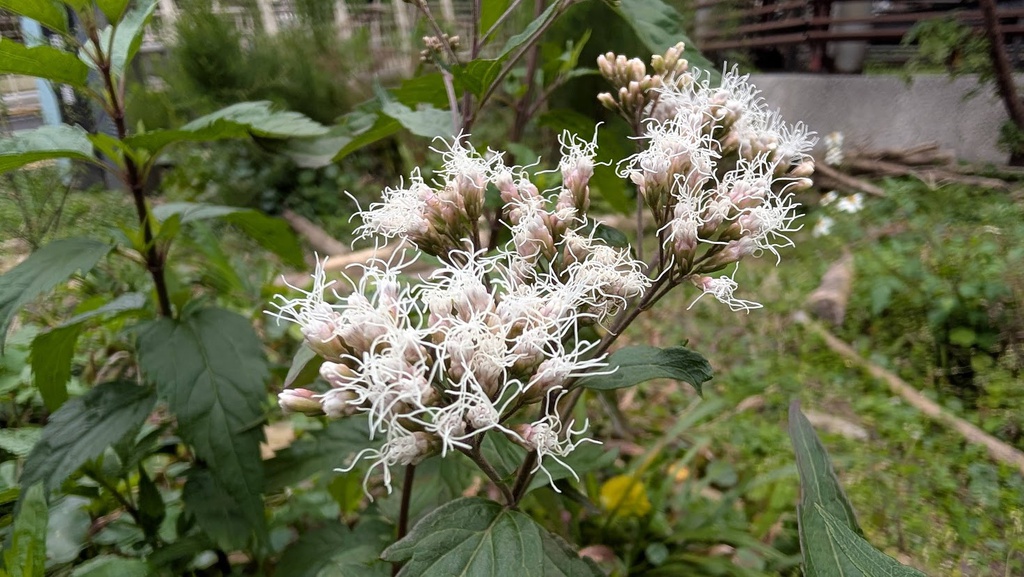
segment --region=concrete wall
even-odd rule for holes
[[[803,121],[822,138],[830,132],[841,131],[845,138],[844,147],[901,148],[934,141],[955,152],[960,159],[975,162],[1005,163],[1009,156],[996,147],[1000,127],[1007,118],[1002,103],[995,95],[992,87],[981,91],[972,99],[964,100],[965,95],[978,86],[976,76],[966,76],[951,81],[947,76],[921,75],[910,86],[899,77],[889,76],[780,74],[757,74],[750,77],[772,108],[780,108],[785,119],[790,122]]]

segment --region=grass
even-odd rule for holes
[[[748,314],[736,313],[706,298],[682,315],[696,294],[679,290],[629,329],[625,339],[667,346],[685,342],[708,357],[717,372],[705,394],[725,399],[728,413],[701,427],[698,433],[712,438],[711,452],[734,465],[742,480],[793,466],[793,457],[786,431],[786,409],[791,400],[799,399],[804,410],[830,415],[865,429],[866,440],[820,431],[870,541],[898,559],[933,575],[1004,576],[1024,573],[1024,480],[1015,469],[994,462],[958,435],[928,420],[860,369],[851,366],[791,319],[829,266],[848,249],[854,253],[858,269],[845,325],[838,332],[866,357],[897,372],[955,414],[1024,449],[1011,429],[1024,396],[1024,384],[1005,358],[994,360],[981,345],[969,347],[981,392],[975,404],[953,395],[930,355],[941,332],[934,323],[932,306],[943,294],[914,294],[918,285],[909,283],[890,291],[890,307],[872,311],[880,274],[872,262],[888,259],[897,270],[920,268],[926,251],[941,252],[941,247],[920,243],[942,229],[941,242],[960,254],[947,254],[917,282],[949,280],[939,265],[954,263],[953,270],[970,269],[971,278],[957,277],[946,284],[955,297],[970,279],[1004,285],[1009,295],[972,304],[987,309],[1009,309],[1019,317],[1023,284],[1013,266],[977,268],[976,243],[958,242],[981,234],[996,237],[995,266],[1015,256],[1003,250],[1024,244],[1023,208],[1004,195],[957,188],[931,190],[920,183],[889,181],[887,199],[871,199],[859,215],[832,214],[839,221],[830,237],[813,238],[809,230],[819,215],[806,216],[804,230],[795,235],[796,248],[786,250],[778,268],[771,257],[742,266],[736,277],[743,295],[766,305]],[[754,534],[767,541],[795,529],[796,474],[792,474],[747,496]],[[669,386],[640,388],[632,402],[634,423],[652,433],[669,424],[674,413],[692,399],[691,391]],[[895,233],[872,241],[871,233],[895,222],[900,225]],[[1000,326],[1006,339],[1020,338],[1019,327]]]

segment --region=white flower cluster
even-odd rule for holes
[[[539,455],[538,468],[546,472],[545,459],[560,460],[586,439],[572,440],[587,428],[561,422],[556,405],[573,378],[600,373],[606,366],[604,354],[594,354],[597,343],[580,337],[582,326],[603,322],[651,285],[641,263],[632,259],[628,249],[611,247],[594,237],[594,227],[582,217],[587,207],[596,145],[567,134],[563,136],[562,185],[551,200],[535,188],[522,167],[506,167],[497,153],[485,158],[467,144],[456,142],[447,147],[438,184],[430,187],[414,172],[410,188],[385,191],[385,199],[362,213],[361,233],[403,238],[442,258],[442,266],[427,279],[411,284],[399,280],[409,263],[371,262],[346,297],[334,292],[321,264],[314,275],[314,288],[295,299],[277,297],[275,317],[298,323],[309,346],[325,359],[319,373],[331,388],[322,394],[292,389],[279,397],[283,409],[335,417],[366,414],[371,435],[384,443],[357,456],[372,460],[371,472],[380,467],[385,485],[390,491],[390,466],[414,464],[433,454],[472,449],[483,433],[497,431]],[[513,240],[493,256],[470,248],[485,189],[491,184],[501,192]],[[544,412],[533,422],[510,424],[509,418],[524,406],[543,401]]]
[[[804,124],[786,125],[777,112],[769,109],[747,77],[734,69],[726,71],[715,86],[705,74],[685,72],[656,90],[658,98],[649,104],[641,137],[642,149],[618,165],[619,175],[632,181],[652,214],[659,231],[663,267],[673,267],[677,275],[736,310],[758,307],[757,303],[733,298],[735,283],[730,275],[711,280],[707,275],[738,263],[741,259],[767,252],[779,257],[778,249],[793,245],[788,234],[799,229],[793,192],[809,186],[814,163],[808,153],[816,142]],[[616,77],[606,75],[615,84]]]

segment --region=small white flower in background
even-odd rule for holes
[[[826,151],[824,159],[825,164],[832,166],[837,166],[841,165],[844,159],[843,147],[844,137],[841,132],[836,131],[828,134],[824,139],[824,143]]]
[[[812,236],[817,237],[826,236],[830,234],[834,224],[834,219],[828,216],[821,216],[812,231]]]
[[[820,206],[828,206],[835,202],[835,201],[839,199],[839,195],[834,189],[821,197],[820,202]]]
[[[855,214],[864,208],[864,197],[863,193],[856,193],[856,194],[845,197],[836,202],[836,209],[843,213]]]

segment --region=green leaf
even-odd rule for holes
[[[486,33],[498,20],[501,16],[510,6],[512,0],[489,0],[491,1],[481,3],[478,30],[482,33]]]
[[[127,139],[129,146],[148,150],[153,155],[168,145],[180,142],[202,142],[253,137],[273,139],[299,138],[328,135],[327,128],[299,113],[274,110],[273,103],[266,101],[255,101],[235,104],[192,121],[178,129],[170,130],[158,130],[132,136]]]
[[[815,504],[824,508],[828,513],[841,520],[852,530],[859,535],[863,534],[857,522],[852,506],[847,498],[832,466],[825,448],[810,423],[800,411],[798,402],[794,401],[789,407],[789,434],[795,451],[801,488],[801,506],[810,512]]]
[[[924,573],[902,564],[878,550],[849,527],[846,522],[832,515],[821,505],[814,503],[812,508],[805,510],[801,513],[801,529],[802,533],[805,524],[814,528],[814,532],[807,536],[805,552],[805,577],[926,577]],[[810,558],[814,559],[812,564]]]
[[[516,50],[524,45],[544,24],[548,19],[556,17],[555,11],[563,4],[560,2],[552,2],[545,11],[531,22],[519,33],[510,37],[496,59],[502,59],[510,55]]]
[[[79,127],[63,125],[45,126],[32,130],[20,132],[13,136],[0,139],[0,174],[37,161],[61,158],[67,158],[89,162],[95,162],[92,144],[86,131]]]
[[[663,54],[669,48],[682,41],[686,44],[683,56],[689,63],[691,67],[695,66],[710,73],[714,78],[719,76],[716,67],[696,49],[696,45],[688,38],[683,28],[683,24],[686,20],[675,8],[667,4],[662,0],[620,0],[617,11],[633,29],[637,36],[653,54]]]
[[[275,457],[265,462],[266,480],[266,489],[268,493],[279,491],[290,485],[298,483],[318,473],[325,473],[347,462],[348,458],[366,448],[379,444],[379,441],[369,441],[365,422],[357,419],[344,419],[329,422],[323,430],[305,432],[302,437],[287,447],[276,452]]]
[[[681,346],[664,348],[642,345],[625,347],[614,352],[608,358],[608,369],[615,369],[614,373],[587,377],[581,380],[580,384],[587,388],[598,390],[610,390],[632,386],[653,379],[664,378],[684,381],[692,385],[700,393],[704,382],[712,379],[712,370],[707,360],[700,354]]]
[[[43,577],[46,559],[46,533],[49,513],[43,486],[35,482],[22,496],[22,506],[16,518],[3,556],[7,571],[11,577]],[[23,475],[22,484],[26,483]]]
[[[101,454],[107,447],[120,441],[140,427],[155,405],[156,397],[151,390],[131,383],[121,382],[109,382],[98,385],[82,396],[70,400],[51,416],[39,441],[28,456],[21,479],[23,486],[42,482],[47,491],[52,491],[83,464]]]
[[[140,559],[121,557],[113,555],[100,555],[80,565],[71,573],[71,577],[146,577],[155,573],[148,564]]]
[[[51,411],[55,411],[68,400],[67,383],[70,379],[75,346],[82,329],[81,324],[75,324],[65,327],[59,327],[37,335],[32,341],[30,357],[35,385],[39,391],[45,405]]]
[[[452,68],[452,73],[460,88],[466,89],[479,98],[483,96],[491,86],[500,72],[504,59],[477,59],[463,65]]]
[[[276,574],[291,577],[384,577],[390,574],[390,565],[381,562],[380,554],[389,541],[393,539],[393,527],[378,520],[364,519],[352,530],[342,523],[333,521],[318,529],[305,533],[285,550],[276,568]]]
[[[447,577],[453,575],[514,575],[524,577],[543,576],[545,560],[542,539],[543,530],[528,516],[518,511],[507,509],[496,502],[480,498],[463,498],[449,503],[433,511],[418,522],[406,536],[386,549],[380,557],[389,562],[405,562],[398,575],[402,577]]]
[[[224,550],[236,550],[244,547],[252,531],[241,508],[230,492],[218,481],[208,469],[194,468],[189,472],[187,481],[182,492],[182,499],[186,510],[193,515],[201,528]]]
[[[95,0],[96,4],[110,22],[118,22],[130,3],[130,0]]]
[[[450,138],[453,134],[454,128],[451,112],[444,110],[440,110],[428,105],[414,110],[396,101],[387,101],[382,106],[382,112],[397,121],[415,135],[429,138],[440,137]]]
[[[50,508],[46,542],[47,558],[50,563],[55,564],[70,563],[76,559],[86,544],[92,524],[92,519],[89,512],[89,499],[73,495],[67,495]]]
[[[319,365],[316,364],[310,365],[311,361],[317,358],[317,354],[306,344],[302,343],[296,353],[283,383],[283,388],[288,388],[294,386],[302,386],[308,384],[314,380],[319,373]],[[309,365],[313,369],[306,369]]]
[[[30,356],[34,381],[48,409],[55,412],[67,399],[67,383],[70,379],[75,346],[84,324],[88,320],[109,314],[119,315],[126,312],[136,311],[145,306],[146,297],[140,293],[127,293],[119,296],[105,305],[78,315],[51,330],[37,335],[32,342]]]
[[[28,75],[82,88],[86,87],[89,68],[75,55],[48,45],[28,47],[12,40],[0,39],[0,73]]]
[[[41,437],[42,431],[42,427],[19,427],[17,428],[10,428],[0,429],[0,449],[21,458],[26,457]]]
[[[44,26],[58,32],[68,33],[67,15],[65,7],[58,1],[54,0],[0,0],[0,8],[37,21]]]
[[[262,246],[281,257],[286,263],[292,266],[301,267],[305,265],[302,247],[297,238],[287,223],[281,219],[268,216],[256,210],[196,203],[180,202],[159,205],[153,208],[152,213],[157,220],[164,221],[175,215],[180,215],[180,224],[211,219],[218,219],[235,226]]]
[[[193,446],[198,457],[206,462],[217,481],[237,502],[248,525],[261,537],[266,529],[262,502],[263,472],[259,446],[264,437],[260,424],[263,419],[262,403],[266,396],[267,367],[260,342],[247,319],[224,309],[206,308],[191,311],[179,320],[164,318],[153,321],[139,331],[137,343],[140,369],[146,378],[157,385],[158,392],[178,419],[178,431],[184,440]]]
[[[559,536],[555,534],[547,533],[543,540],[544,564],[543,576],[548,577],[605,577],[604,573],[591,558],[581,558],[571,545]]]
[[[137,468],[139,475],[138,486],[139,492],[138,501],[139,523],[147,536],[156,536],[166,515],[166,506],[160,491],[141,465]]]
[[[21,307],[65,280],[77,271],[88,272],[111,250],[111,246],[95,240],[78,238],[69,238],[55,241],[34,252],[24,261],[0,277],[0,354],[3,353],[7,330],[12,320]]]
[[[115,77],[121,78],[141,45],[144,30],[156,7],[158,0],[139,0],[136,6],[127,13],[116,25],[110,47],[109,59],[111,70]]]

